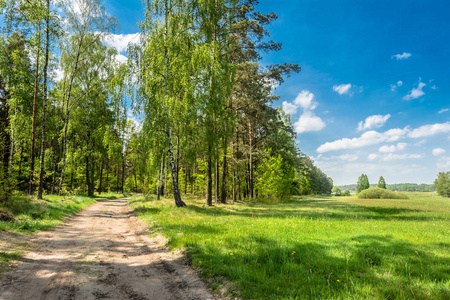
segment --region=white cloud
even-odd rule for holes
[[[389,153],[381,158],[383,159],[381,160],[386,161],[398,160],[413,159],[419,159],[424,157],[424,155],[422,154],[397,154]]]
[[[294,101],[295,104],[302,107],[305,110],[312,110],[316,108],[317,105],[318,104],[313,101],[314,95],[314,94],[306,90],[302,90],[304,91],[300,92]]]
[[[358,156],[354,154],[346,154],[338,156],[339,159],[345,161],[349,161],[349,162],[358,160]]]
[[[438,156],[442,155],[446,153],[446,150],[445,150],[441,148],[436,148],[432,150],[433,157],[434,156]]]
[[[382,146],[379,148],[379,152],[386,153],[392,153],[398,151],[404,150],[406,148],[407,144],[405,143],[399,143],[396,145],[392,145],[390,146],[386,145]]]
[[[444,157],[441,157],[439,163],[438,161],[437,166],[439,169],[447,171],[450,167],[450,157],[446,156],[442,156]]]
[[[282,107],[285,112],[289,114],[295,114],[300,107],[304,110],[298,121],[294,123],[294,130],[298,133],[318,131],[322,130],[326,125],[321,118],[315,115],[313,111],[317,106],[317,104],[314,100],[314,94],[306,90],[302,90],[297,96],[295,100],[291,103],[285,101],[282,103]]]
[[[388,153],[383,155],[375,154],[370,154],[368,155],[368,159],[369,161],[373,161],[378,159],[385,162],[398,160],[417,159],[423,158],[425,156],[422,154],[398,154]]]
[[[320,117],[315,116],[313,112],[309,111],[307,111],[302,114],[297,122],[295,122],[294,126],[294,130],[298,133],[318,131],[322,130],[326,126],[325,124]]]
[[[363,147],[365,146],[378,144],[384,142],[389,142],[396,141],[402,137],[406,135],[409,130],[408,128],[403,129],[395,128],[382,133],[374,131],[368,131],[363,133],[359,138],[355,138],[351,139],[345,138],[331,142],[324,143],[316,150],[318,153],[322,153],[330,151],[346,149],[353,149]]]
[[[413,88],[408,94],[403,97],[403,100],[409,100],[416,99],[424,95],[423,89],[426,85],[425,83],[421,82],[420,78],[419,81],[418,86],[417,88]]]
[[[445,112],[448,112],[450,110],[448,108],[444,108],[440,110],[439,110],[438,114],[441,114]]]
[[[408,135],[409,137],[414,138],[419,138],[428,136],[432,136],[441,133],[449,133],[450,131],[450,122],[445,122],[447,123],[440,123],[425,125],[411,131]]]
[[[333,91],[334,91],[341,95],[346,94],[348,94],[350,89],[352,85],[349,82],[348,84],[344,84],[336,85],[333,86]]]
[[[292,115],[296,113],[298,109],[298,106],[292,103],[286,102],[288,101],[284,101],[282,104],[282,108],[286,114],[288,114]]]
[[[358,131],[361,131],[369,129],[379,128],[383,126],[390,117],[390,114],[388,114],[383,116],[381,115],[373,115],[366,118],[364,122],[363,121],[359,122],[358,127]]]
[[[129,43],[138,42],[140,35],[140,33],[135,33],[133,34],[111,34],[105,37],[105,43],[110,46],[116,48],[119,53],[121,53],[127,49]]]
[[[380,156],[377,154],[369,154],[368,156],[368,160],[372,161],[378,158]]]
[[[127,57],[121,54],[119,54],[115,56],[115,60],[120,64],[126,63],[128,59]]]
[[[51,75],[56,82],[58,82],[62,80],[64,76],[64,74],[63,70],[58,67],[58,68],[52,71],[51,74]]]
[[[393,55],[392,54],[391,59],[401,60],[406,59],[412,56],[412,54],[410,53],[403,52],[403,54],[399,54]]]
[[[395,84],[391,84],[390,87],[391,87],[391,91],[396,91],[397,89],[397,87],[401,87],[403,84],[403,83],[401,80],[399,81]]]

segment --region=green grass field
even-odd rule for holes
[[[355,197],[294,197],[291,202],[274,204],[246,203],[206,207],[203,200],[185,197],[188,207],[174,208],[173,200],[145,201],[143,196],[135,196],[129,202],[139,215],[147,220],[154,231],[160,232],[169,239],[169,246],[183,249],[194,267],[215,286],[219,286],[223,279],[227,282],[228,292],[249,299],[450,299],[450,199],[437,197],[430,193],[408,194],[409,200],[360,200]]]

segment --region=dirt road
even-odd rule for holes
[[[172,253],[162,246],[161,238],[150,238],[144,229],[127,206],[127,198],[99,202],[89,207],[73,217],[63,225],[50,232],[42,232],[35,236],[36,250],[27,254],[21,263],[12,271],[3,274],[0,284],[0,299],[111,299],[214,299],[194,272],[183,266],[180,255]]]

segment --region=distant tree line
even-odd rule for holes
[[[386,184],[386,189],[393,191],[404,192],[432,192],[436,191],[436,185],[434,184],[425,184],[405,183],[401,183],[399,184]],[[356,192],[356,184],[353,184],[349,185],[339,185],[340,189],[343,190],[348,189],[348,190]],[[370,184],[370,187],[378,187],[378,184]]]

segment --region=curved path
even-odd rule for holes
[[[88,207],[54,230],[37,234],[34,239],[38,250],[28,253],[14,270],[3,274],[0,284],[0,299],[125,299],[216,299],[208,291],[193,271],[183,266],[181,255],[171,252],[164,247],[160,238],[150,237],[128,207],[126,198],[98,202]]]

